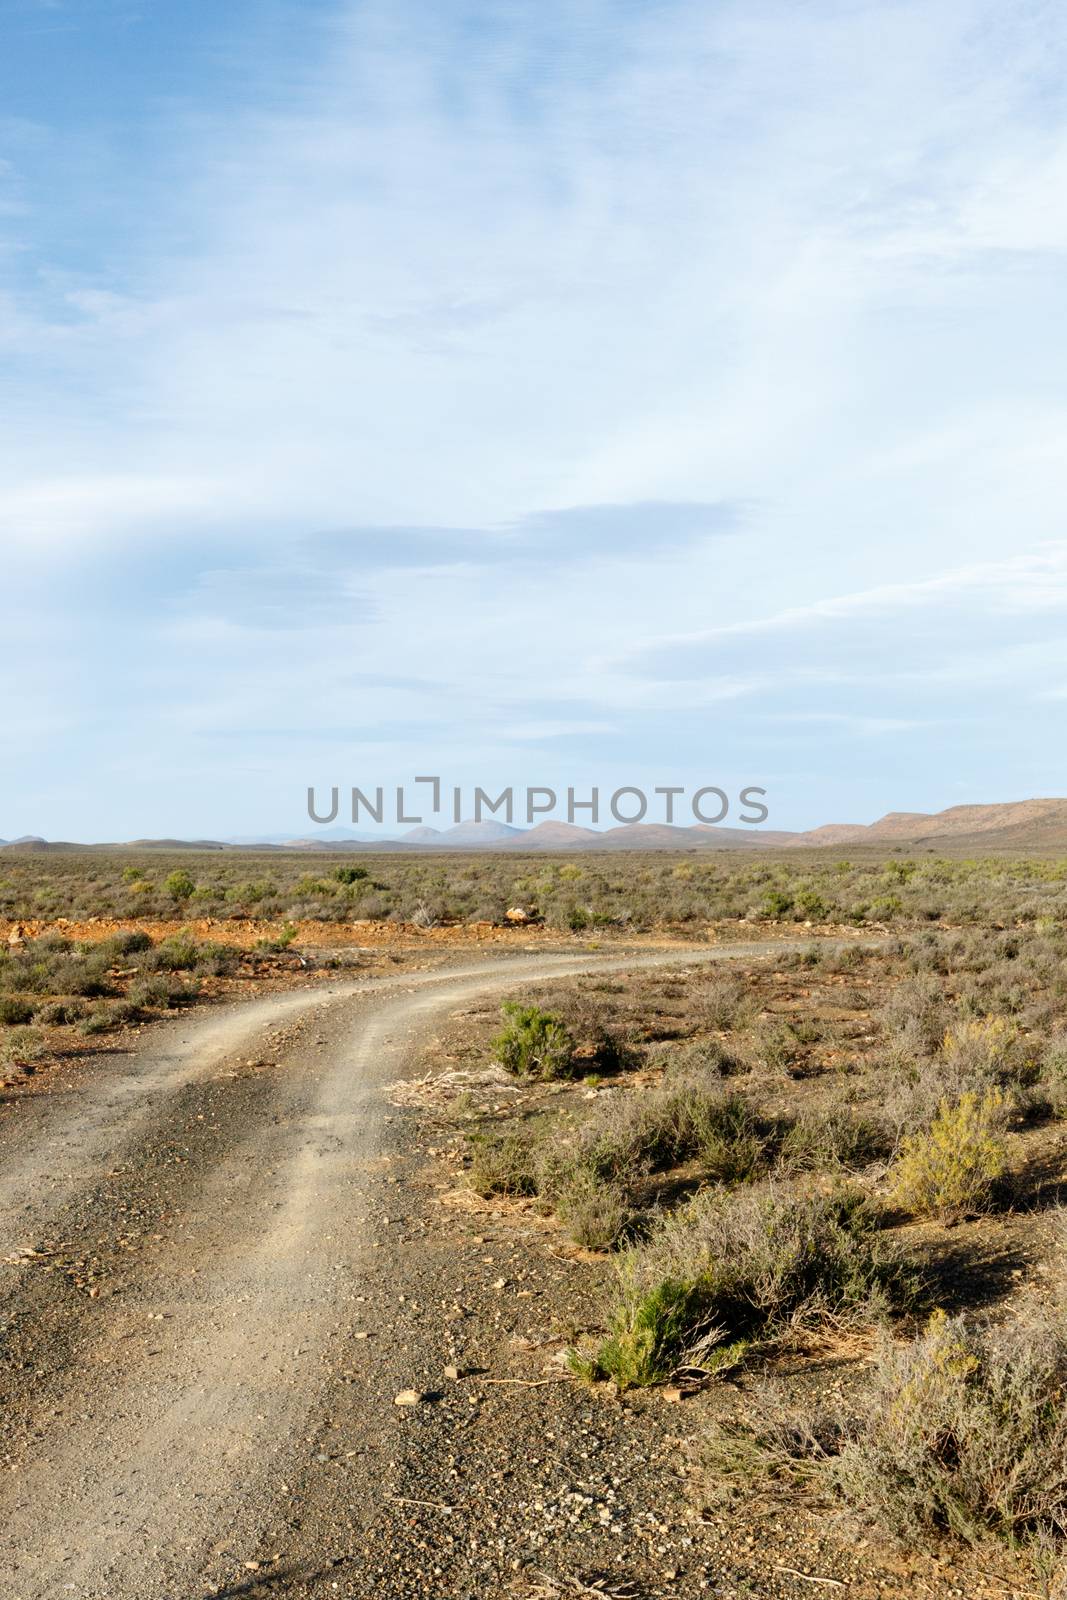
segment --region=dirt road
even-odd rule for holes
[[[540,977],[751,956],[753,946],[684,952],[480,958],[446,969],[275,997],[166,1024],[131,1056],[104,1058],[65,1093],[35,1097],[0,1124],[0,1403],[0,1594],[28,1600],[65,1596],[134,1600],[260,1593],[379,1595],[489,1593],[483,1556],[442,1566],[432,1514],[424,1574],[390,1559],[376,1512],[403,1448],[393,1386],[425,1389],[449,1344],[447,1307],[418,1304],[434,1283],[412,1283],[399,1245],[411,1200],[392,1182],[386,1147],[392,1116],[381,1086],[402,1076],[418,1046],[450,1010]]]

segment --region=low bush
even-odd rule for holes
[[[147,955],[142,965],[144,971],[169,973],[184,972],[196,972],[207,975],[222,975],[231,971],[238,961],[239,953],[234,947],[211,941],[199,941],[184,932],[167,937]]]
[[[706,1076],[721,1078],[745,1074],[749,1068],[749,1063],[743,1052],[714,1039],[694,1039],[656,1047],[649,1055],[649,1065],[661,1065],[666,1075],[672,1077],[684,1077],[691,1080]]]
[[[33,1003],[18,995],[5,995],[0,997],[0,1023],[7,1026],[28,1024],[33,1021],[35,1013],[35,1007]]]
[[[481,1132],[472,1135],[469,1144],[468,1182],[480,1196],[529,1196],[537,1193],[539,1180],[537,1139],[534,1130],[521,1125],[514,1130]]]
[[[110,963],[106,956],[94,949],[89,951],[76,950],[57,958],[40,971],[40,988],[45,992],[89,998],[98,998],[113,993],[113,986],[108,973]]]
[[[111,1013],[111,1008],[105,1004],[96,1004],[83,1017],[77,1025],[79,1033],[88,1037],[95,1036],[110,1030],[116,1025]]]
[[[858,1191],[840,1190],[830,1195],[797,1193],[769,1188],[762,1191],[704,1191],[681,1210],[665,1218],[647,1242],[627,1253],[619,1269],[619,1297],[613,1309],[609,1334],[594,1355],[574,1358],[577,1371],[613,1379],[622,1387],[661,1381],[682,1364],[713,1370],[738,1359],[750,1345],[772,1341],[787,1326],[815,1322],[826,1317],[872,1319],[913,1302],[918,1288],[915,1272],[878,1237],[879,1217]]]
[[[887,1344],[881,1354],[873,1390],[850,1427],[851,1436],[834,1467],[833,1478],[846,1500],[864,1515],[908,1541],[940,1529],[975,1544],[995,1535],[1013,1545],[1067,1535],[1067,1328],[1057,1322],[1000,1333],[976,1328],[938,1311],[921,1337],[903,1349]]]
[[[44,1038],[36,1027],[14,1027],[8,1032],[0,1036],[0,1063],[32,1063],[44,1053]]]
[[[36,1009],[34,1018],[38,1023],[50,1026],[68,1025],[80,1021],[86,1014],[87,1008],[83,1000],[75,999],[65,999],[48,1002]]]
[[[720,1085],[669,1080],[656,1088],[616,1093],[602,1098],[570,1138],[553,1143],[543,1158],[539,1192],[550,1196],[563,1192],[581,1172],[598,1182],[618,1184],[631,1189],[649,1174],[696,1162],[702,1178],[725,1183],[748,1181],[767,1166],[770,1127],[761,1120],[743,1095],[725,1092]]]
[[[749,1052],[755,1065],[764,1068],[773,1073],[786,1073],[796,1066],[803,1053],[803,1043],[794,1027],[785,1018],[765,1017],[756,1022],[748,1032]]]
[[[1040,1080],[1050,1108],[1057,1117],[1067,1116],[1067,1034],[1059,1033],[1049,1040],[1041,1063]]]
[[[554,1209],[574,1243],[589,1249],[604,1251],[612,1250],[627,1233],[635,1216],[627,1189],[621,1183],[600,1181],[588,1170],[576,1169],[554,1195]]]
[[[697,1014],[703,1026],[716,1031],[726,1031],[744,1026],[751,1019],[752,1007],[745,985],[734,977],[727,975],[716,976],[701,987],[695,999]]]
[[[152,939],[145,931],[133,929],[120,932],[107,938],[95,947],[101,957],[113,961],[152,949]]]
[[[987,1209],[1007,1165],[1007,1149],[1000,1131],[1005,1100],[1002,1090],[993,1087],[981,1095],[967,1091],[955,1104],[944,1100],[928,1130],[905,1137],[889,1175],[893,1201],[911,1212],[951,1219]]]
[[[857,1115],[847,1110],[830,1108],[824,1111],[800,1113],[783,1131],[779,1148],[779,1160],[785,1171],[832,1172],[836,1170],[856,1170],[890,1155],[891,1141],[885,1127],[878,1121]]]
[[[368,877],[368,872],[366,868],[349,865],[343,865],[336,868],[333,875],[337,882],[349,886]]]
[[[170,1009],[195,996],[196,988],[163,973],[155,973],[140,977],[131,984],[128,993],[129,1002],[138,1008],[157,1009]]]
[[[505,1069],[517,1076],[548,1080],[572,1075],[574,1065],[574,1040],[566,1026],[559,1017],[534,1005],[525,1006],[516,1002],[505,1002],[501,1009],[506,1025],[493,1042],[493,1050],[496,1058]]]

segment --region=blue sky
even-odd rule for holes
[[[885,811],[1067,792],[1061,745],[1067,678],[1065,267],[1067,263],[1067,11],[1056,3],[588,0],[453,4],[262,0],[0,0],[0,519],[5,771],[0,834],[85,838],[303,831],[306,785],[391,783],[428,771],[459,783],[764,785],[777,827],[873,818]]]

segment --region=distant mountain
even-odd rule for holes
[[[221,842],[231,845],[247,846],[252,849],[257,845],[284,845],[287,851],[306,845],[371,845],[377,841],[373,834],[356,834],[346,827],[324,827],[312,837],[295,838],[290,834],[235,834]]]
[[[179,850],[218,851],[227,848],[224,842],[210,839],[186,840],[174,838],[145,838],[128,842],[128,848],[160,850]]]
[[[734,828],[700,824],[685,826],[651,823],[625,824],[599,831],[560,821],[545,821],[525,830],[492,819],[464,822],[442,830],[420,824],[399,838],[378,838],[335,830],[287,840],[281,835],[231,840],[140,839],[121,844],[77,844],[29,835],[0,844],[2,851],[67,851],[133,849],[161,851],[261,851],[298,850],[318,853],[483,850],[515,852],[581,851],[849,849],[856,847],[945,849],[983,851],[1067,850],[1067,798],[1039,798],[1015,802],[953,806],[939,813],[890,812],[872,824],[833,823],[797,833],[759,828]]]
[[[446,848],[450,845],[473,846],[494,846],[517,837],[525,837],[523,830],[499,821],[488,819],[478,821],[466,820],[441,832],[439,843]]]
[[[562,821],[544,821],[521,833],[520,848],[551,850],[576,847],[587,848],[595,847],[602,836],[597,831]]]
[[[58,851],[78,851],[88,847],[68,841],[48,841],[38,836],[23,836],[15,840],[10,841],[1,847],[5,851],[9,852],[26,853],[41,851],[53,852]]]
[[[791,847],[815,847],[853,845],[896,845],[972,847],[981,850],[1067,848],[1067,798],[1039,798],[1014,802],[954,806],[938,813],[890,812],[871,825],[831,824],[793,836]]]

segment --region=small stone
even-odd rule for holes
[[[410,1389],[400,1391],[395,1397],[394,1404],[401,1407],[412,1407],[418,1405],[425,1397],[417,1391]]]

